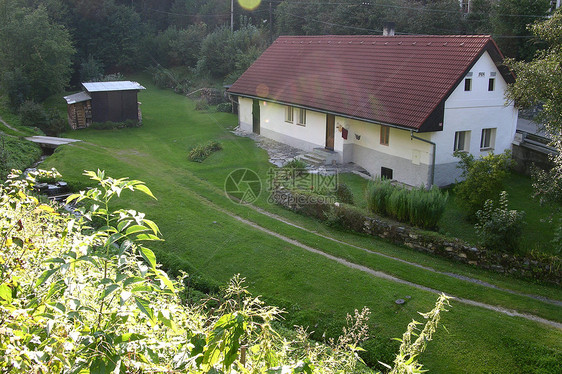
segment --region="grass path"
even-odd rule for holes
[[[174,269],[183,269],[223,285],[236,272],[246,278],[251,291],[277,301],[290,303],[288,317],[293,324],[309,324],[314,331],[330,331],[330,321],[343,321],[346,313],[366,305],[372,310],[372,333],[385,339],[400,336],[408,322],[420,311],[430,310],[438,289],[465,300],[469,303],[455,301],[451,312],[442,317],[448,331],[440,331],[421,360],[435,373],[501,373],[512,367],[511,372],[533,372],[528,366],[557,368],[557,360],[562,353],[562,333],[559,328],[481,307],[479,303],[527,314],[562,323],[560,306],[523,295],[534,294],[554,300],[562,300],[561,290],[475,269],[394,245],[379,239],[334,230],[315,221],[261,201],[253,208],[234,204],[225,196],[222,186],[229,172],[240,167],[252,168],[264,179],[269,168],[265,152],[246,139],[241,139],[228,132],[235,123],[235,116],[222,114],[194,112],[192,102],[179,95],[157,89],[143,82],[150,89],[141,93],[145,123],[142,128],[113,131],[86,130],[72,133],[72,137],[82,139],[83,143],[62,147],[46,161],[45,167],[57,167],[69,182],[86,183],[81,170],[106,169],[106,175],[142,179],[160,200],[156,201],[137,196],[123,195],[122,206],[144,212],[160,226],[166,241],[152,245],[160,261]],[[187,162],[186,155],[189,148],[212,139],[219,140],[225,147],[201,164]],[[394,300],[411,296],[404,305],[395,305]],[[483,283],[466,281],[463,276]]]

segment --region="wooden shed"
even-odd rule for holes
[[[97,82],[81,83],[86,91],[64,97],[68,105],[68,119],[70,126],[74,129],[85,128],[90,126],[94,122],[124,122],[130,120],[140,123],[142,119],[140,107],[137,95],[139,91],[145,88],[137,82],[127,81],[115,81],[111,82]]]

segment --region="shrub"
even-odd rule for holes
[[[221,150],[223,146],[219,142],[215,141],[210,141],[210,142],[193,147],[189,152],[188,156],[189,160],[196,162],[202,162],[214,152]]]
[[[388,198],[392,193],[394,189],[390,181],[391,180],[378,178],[369,183],[366,190],[367,198],[367,205],[369,210],[373,212],[384,216],[388,215],[387,210],[387,204]]]
[[[478,236],[483,246],[489,249],[498,251],[511,252],[515,251],[518,246],[518,242],[522,232],[524,213],[508,209],[508,197],[507,192],[502,191],[500,195],[498,206],[494,207],[494,202],[490,199],[486,201],[482,210],[477,211],[476,215],[477,221],[475,228]]]
[[[209,105],[207,101],[203,99],[198,99],[200,100],[197,100],[195,105],[195,109],[199,111],[205,111],[209,109]]]
[[[48,123],[48,116],[43,106],[42,105],[30,100],[28,100],[21,105],[19,109],[21,124],[25,126],[39,127],[40,128],[45,127]]]
[[[338,183],[335,193],[336,197],[337,200],[342,203],[354,205],[354,198],[353,193],[347,184],[343,183]]]
[[[228,103],[219,103],[216,107],[216,111],[218,112],[222,112],[231,113],[232,111],[232,103]]]
[[[458,168],[462,169],[461,177],[465,180],[456,185],[454,190],[459,200],[460,205],[467,210],[469,216],[473,217],[478,210],[482,209],[485,201],[498,195],[502,188],[503,181],[508,174],[510,168],[513,163],[510,151],[506,150],[504,153],[497,155],[491,153],[476,159],[470,154],[463,152],[455,151],[454,156],[460,158]]]
[[[413,225],[428,229],[432,229],[436,228],[438,223],[444,212],[448,198],[448,194],[442,192],[434,185],[429,191],[422,187],[410,191],[409,208],[409,222]]]
[[[362,210],[351,205],[337,203],[334,205],[330,205],[328,210],[324,213],[325,217],[325,222],[328,226],[341,228],[357,232],[362,232],[365,221],[365,215]]]

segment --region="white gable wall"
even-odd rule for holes
[[[443,125],[443,131],[430,133],[430,140],[437,143],[435,175],[435,184],[443,186],[453,183],[460,175],[460,171],[456,166],[459,160],[453,156],[455,136],[456,131],[470,131],[466,139],[469,144],[467,151],[473,154],[477,158],[490,152],[497,154],[511,148],[516,128],[517,112],[512,102],[506,105],[505,92],[507,85],[488,53],[486,51],[471,69],[472,91],[465,91],[465,84],[463,79],[446,101]],[[489,149],[480,149],[482,131],[487,128],[495,129],[495,141],[493,147]],[[495,86],[493,91],[488,91],[489,78],[495,78]],[[495,77],[490,74],[495,71]]]

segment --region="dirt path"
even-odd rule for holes
[[[10,125],[0,117],[0,121],[3,125],[12,130],[17,132],[21,132],[19,130],[15,128]]]
[[[438,274],[443,275],[494,289],[504,292],[537,300],[550,304],[562,307],[562,301],[550,299],[546,297],[537,295],[524,293],[500,287],[490,283],[477,279],[449,272],[444,272],[422,265],[396,257],[385,254],[369,249],[342,241],[326,235],[324,235],[293,223],[275,214],[266,211],[261,208],[249,206],[254,210],[271,218],[307,232],[331,241],[357,249],[372,254],[400,262]]]
[[[337,257],[301,243],[295,240],[260,226],[253,222],[236,215],[211,203],[217,209],[223,212],[233,218],[245,224],[270,235],[280,239],[288,243],[311,252],[322,256],[346,266],[369,274],[373,276],[413,287],[418,289],[436,294],[442,294],[444,292],[431,288],[401,279],[385,273],[371,269],[365,266],[353,263],[341,258]],[[452,299],[464,304],[483,308],[510,316],[521,317],[533,321],[548,325],[555,328],[562,330],[562,323],[549,320],[533,315],[501,307],[475,301],[468,299],[457,297],[448,294]]]

